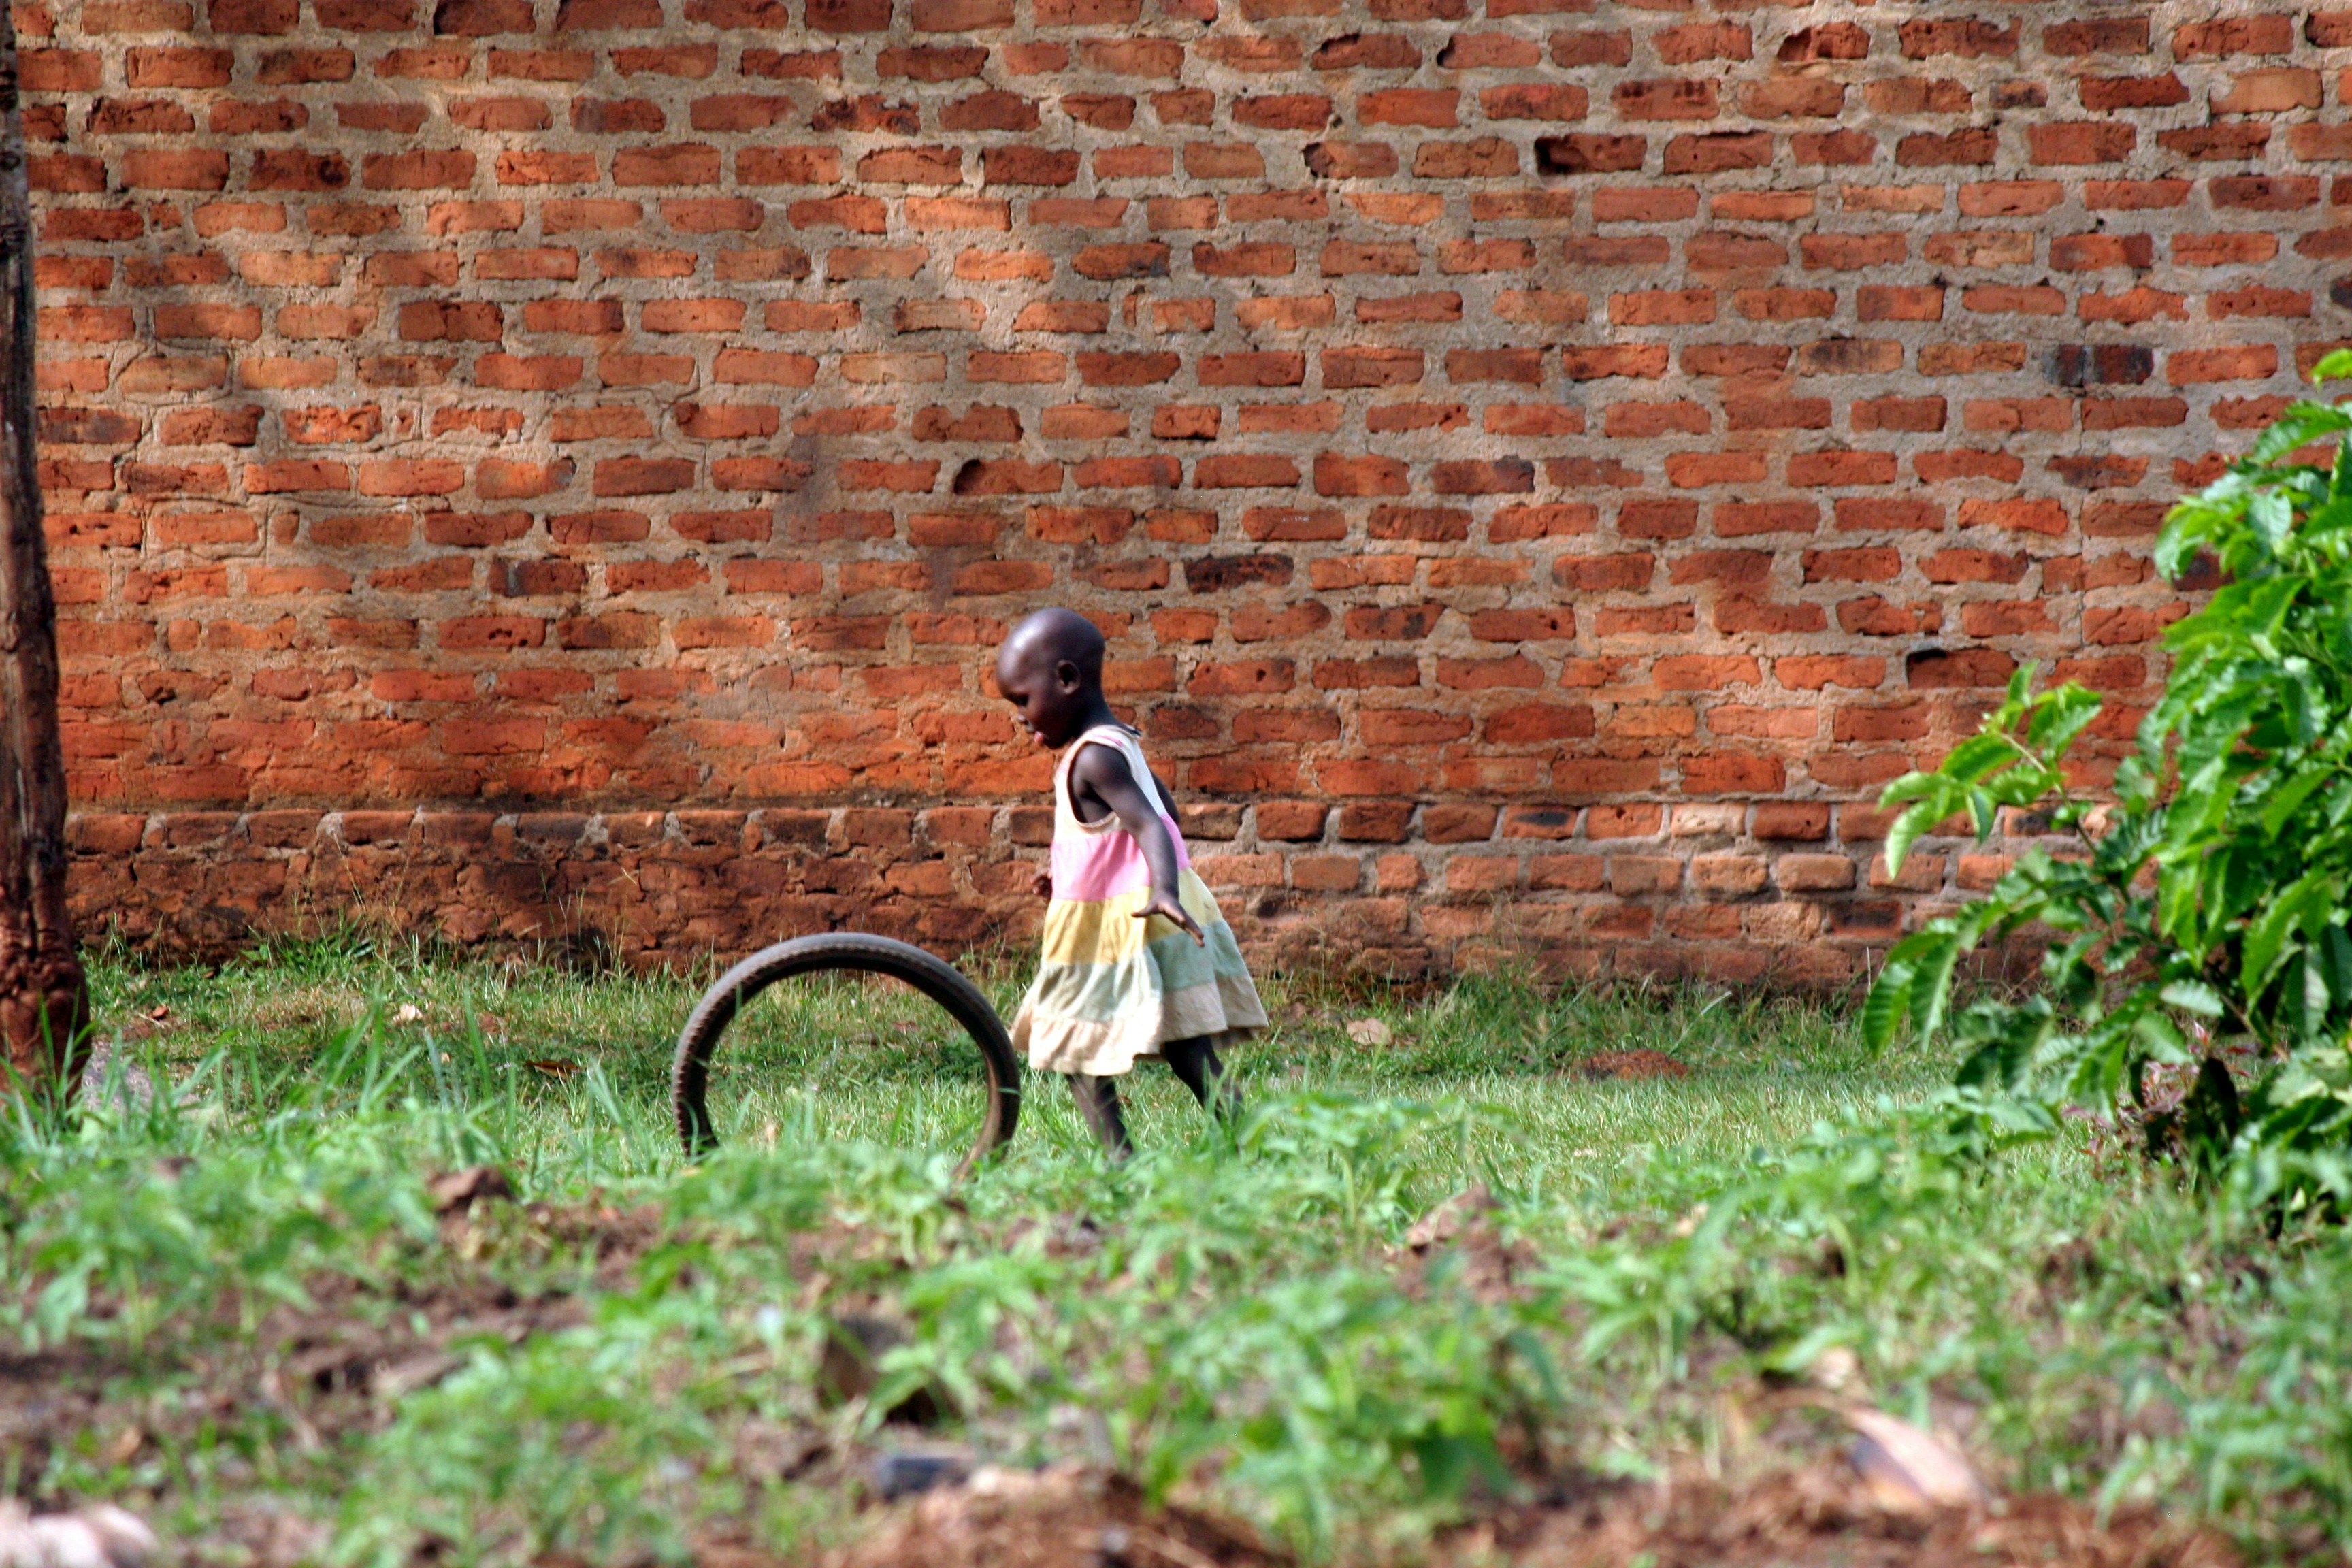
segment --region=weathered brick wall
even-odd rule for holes
[[[45,470],[63,597],[85,912],[166,943],[210,945],[352,906],[474,937],[595,931],[646,957],[851,921],[956,942],[1022,928],[1048,761],[1023,749],[985,690],[986,651],[1019,611],[1066,600],[1112,631],[1115,683],[1196,811],[1201,854],[1256,942],[1395,968],[1528,952],[1570,965],[1829,979],[1992,864],[1947,845],[1886,883],[1869,796],[1950,742],[2018,660],[2034,658],[2118,694],[2114,737],[2148,699],[2159,630],[2182,605],[2145,560],[2162,506],[2294,393],[2296,369],[2343,332],[2352,243],[2352,12],[2224,4],[1429,0],[37,0],[18,5],[42,235]]]

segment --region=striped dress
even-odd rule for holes
[[[1092,825],[1079,820],[1071,803],[1070,773],[1076,757],[1088,744],[1103,744],[1123,759],[1146,798],[1159,810],[1162,800],[1134,731],[1108,724],[1083,733],[1066,752],[1055,774],[1055,826],[1051,850],[1052,900],[1045,917],[1041,967],[1012,1025],[1013,1042],[1035,1069],[1106,1076],[1123,1074],[1139,1058],[1157,1056],[1164,1042],[1205,1036],[1222,1047],[1262,1029],[1267,1020],[1239,949],[1210,891],[1193,870],[1178,825],[1161,810],[1180,869],[1178,897],[1207,936],[1204,947],[1165,917],[1133,918],[1150,892],[1150,874],[1140,847],[1113,814]]]

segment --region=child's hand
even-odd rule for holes
[[[1161,889],[1154,889],[1150,892],[1145,902],[1135,913],[1135,918],[1145,921],[1156,914],[1167,919],[1192,936],[1197,945],[1205,945],[1205,936],[1196,921],[1185,910],[1174,892]]]

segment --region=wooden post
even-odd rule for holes
[[[61,1102],[74,1094],[87,1051],[90,1003],[68,909],[65,776],[58,712],[58,678],[54,598],[47,561],[36,452],[35,404],[36,308],[33,246],[16,36],[6,5],[0,3],[0,1054],[9,1079]]]

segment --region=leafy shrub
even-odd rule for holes
[[[1881,803],[1908,805],[1889,832],[1888,862],[1897,868],[1919,836],[1959,816],[1981,842],[2008,813],[2036,813],[2076,841],[2065,850],[2030,849],[1981,900],[1935,921],[1895,947],[1866,1004],[1865,1029],[1882,1044],[1909,1017],[1922,1034],[1945,1026],[1961,956],[2032,927],[2051,937],[2036,994],[1979,998],[1948,1021],[1969,1048],[1959,1080],[2052,1114],[2065,1104],[2126,1113],[2158,1154],[2181,1156],[2197,1173],[2251,1180],[2267,1193],[2352,1194],[2352,406],[2295,403],[2221,479],[2171,509],[2155,548],[2157,570],[2178,580],[2202,553],[2218,568],[2222,586],[2165,637],[2174,661],[2165,689],[2115,775],[2112,805],[2094,805],[2067,775],[2065,757],[2102,709],[2096,696],[2074,684],[2032,695],[2021,669],[1999,709],[1936,770],[1896,780]],[[2335,353],[2317,366],[2317,380],[2352,376],[2352,353]],[[2299,459],[2321,442],[2334,443],[2326,464]]]

